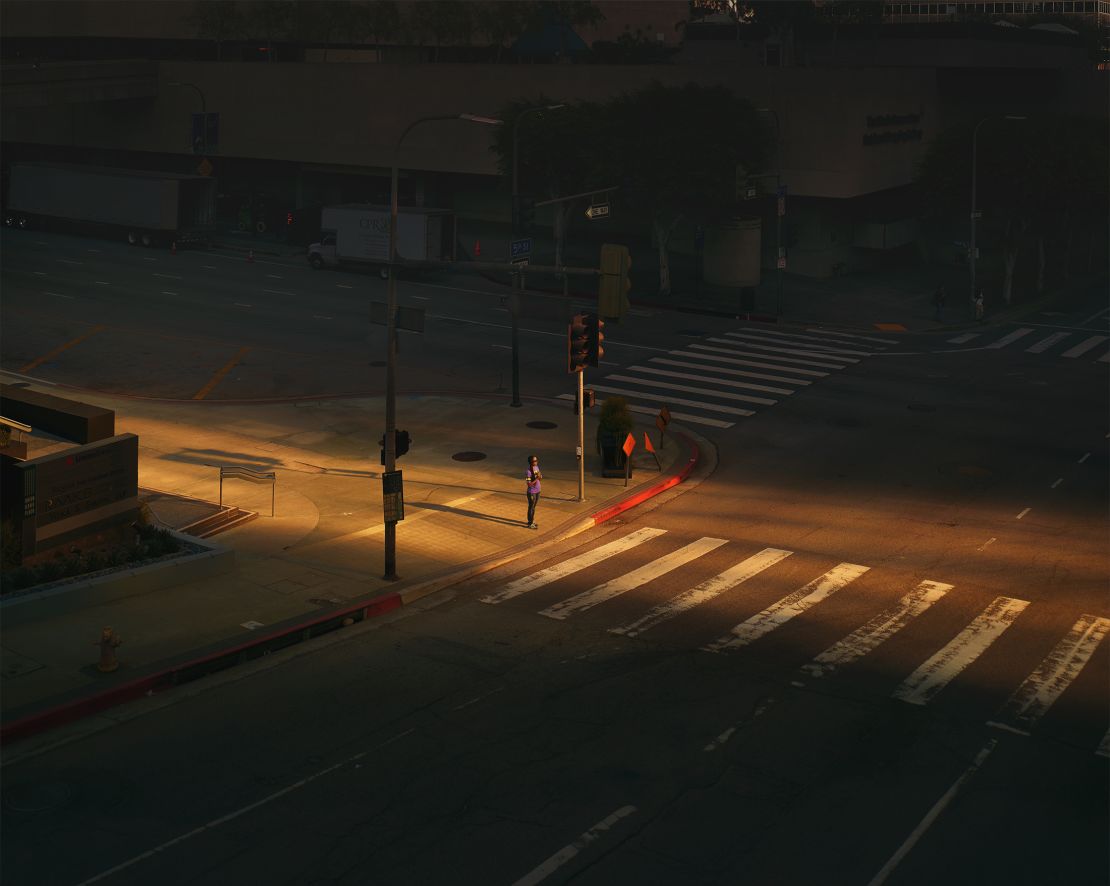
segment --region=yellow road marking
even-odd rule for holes
[[[27,372],[50,360],[64,351],[76,345],[106,328],[102,325],[97,325],[87,332],[70,341],[59,346],[44,355],[21,367],[18,371],[21,373]]]
[[[244,357],[251,348],[246,346],[241,348],[230,361],[215,373],[207,384],[194,395],[192,399],[197,400],[203,399],[209,394],[231,369],[233,369]]]

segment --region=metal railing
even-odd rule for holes
[[[242,479],[253,483],[270,482],[272,486],[271,507],[271,517],[275,516],[276,490],[276,472],[272,471],[266,472],[257,471],[244,466],[219,466],[219,504],[222,509],[223,483],[225,478],[234,479]]]

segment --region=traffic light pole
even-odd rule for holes
[[[584,391],[584,370],[577,373],[578,421],[577,447],[578,469],[578,502],[585,501],[584,466],[585,462],[584,443],[584,416],[585,412]]]

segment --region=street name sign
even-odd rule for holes
[[[510,246],[510,256],[513,260],[520,258],[530,256],[533,242],[531,238],[520,238],[522,239],[512,240]]]
[[[587,218],[592,220],[594,219],[608,217],[610,213],[610,207],[609,203],[603,203],[599,204],[591,205],[586,211]]]

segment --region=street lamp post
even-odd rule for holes
[[[783,213],[779,211],[778,200],[782,199],[781,192],[781,132],[779,116],[775,110],[770,108],[759,108],[757,111],[770,114],[774,120],[775,128],[776,184],[776,275],[777,279],[776,288],[776,316],[781,316],[782,303],[783,269],[780,264],[783,257],[782,245],[783,245],[782,235]]]
[[[207,156],[208,150],[207,137],[208,131],[207,120],[206,101],[204,93],[198,86],[190,82],[174,81],[169,81],[167,85],[173,87],[184,87],[193,89],[199,97],[201,102],[202,128],[202,153]]]
[[[515,275],[515,285],[510,299],[511,329],[512,400],[510,404],[513,408],[522,406],[519,387],[519,314],[520,300],[524,286],[523,271],[518,270]],[[518,186],[518,142],[519,126],[521,119],[530,114],[565,108],[564,103],[528,108],[517,114],[513,124],[512,147],[512,214],[511,219],[513,239],[518,235],[517,220],[519,191]]]
[[[969,256],[970,284],[970,299],[969,304],[973,311],[977,292],[976,287],[976,224],[979,213],[977,206],[977,138],[979,128],[987,121],[995,118],[995,115],[989,115],[980,119],[973,129],[971,163],[971,190],[970,213]],[[1024,115],[1004,115],[1001,119],[1019,121],[1027,119]]]
[[[425,116],[412,121],[401,133],[395,146],[391,175],[387,325],[386,407],[385,450],[385,472],[393,472],[396,467],[396,277],[399,169],[400,153],[403,141],[410,131],[422,123],[446,120],[465,120],[490,125],[498,125],[503,122],[499,119],[464,113],[465,114]],[[384,579],[396,581],[396,521],[385,520]]]

